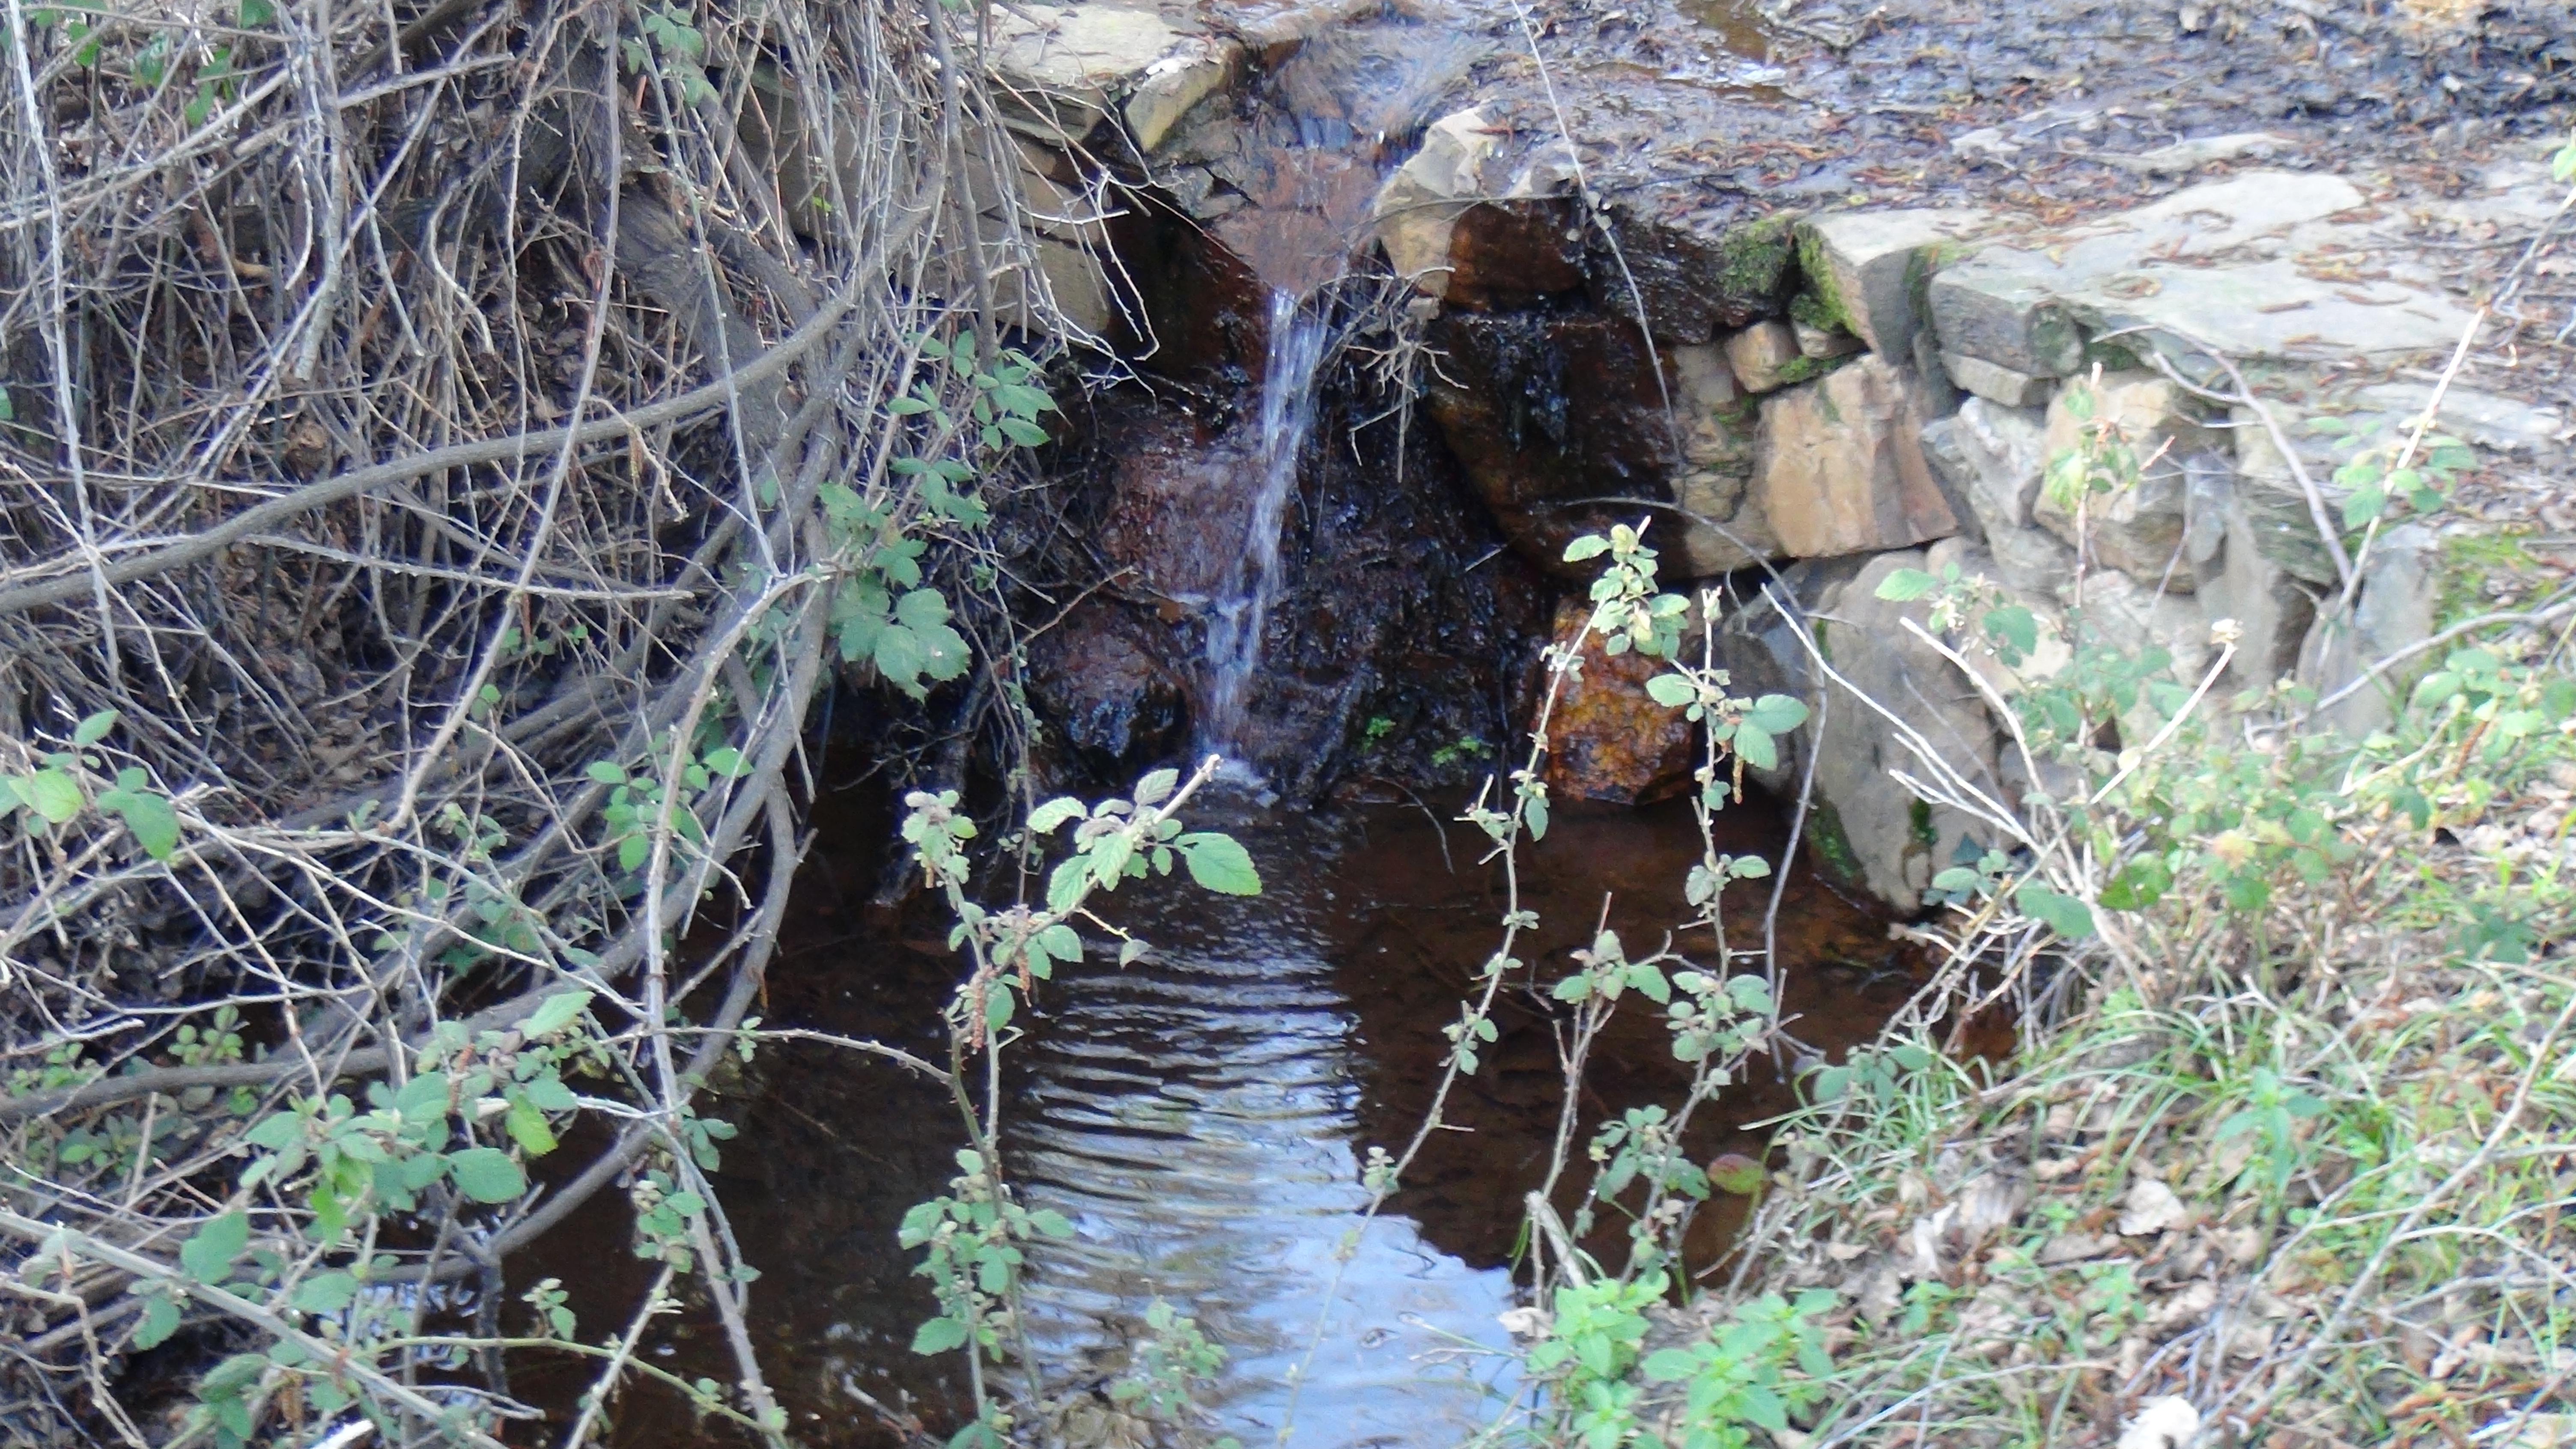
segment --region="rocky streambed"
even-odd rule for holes
[[[1283,559],[1239,752],[1309,799],[1357,776],[1432,774],[1519,730],[1533,644],[1571,625],[1564,543],[1615,521],[1647,522],[1669,586],[1699,579],[1736,596],[1718,646],[1741,686],[1825,697],[1829,681],[1779,611],[1809,624],[1834,675],[1907,715],[1962,777],[2005,802],[2027,789],[1999,749],[2004,701],[2066,657],[2066,611],[2166,652],[2176,681],[2198,681],[2220,626],[2237,641],[2226,693],[2293,678],[2329,694],[2432,632],[2446,604],[2497,582],[2456,564],[2519,532],[2507,595],[2559,571],[2571,404],[2565,335],[2574,291],[2542,145],[2566,124],[2571,42],[2539,7],[2452,11],[2098,4],[2027,13],[1906,3],[1847,18],[1812,7],[1152,6],[1090,2],[999,17],[990,57],[1021,138],[1017,179],[1045,221],[1033,252],[1010,263],[1140,382],[1101,398],[1074,508],[1106,586],[1073,607],[1032,659],[1034,695],[1086,766],[1112,776],[1207,739],[1203,653],[1219,576],[1254,540],[1260,443],[1238,424],[1263,388],[1271,296],[1315,298],[1337,328],[1288,507],[1260,515]],[[1848,707],[1813,731],[1814,859],[1844,886],[1901,912],[1971,843],[1967,824],[1912,799],[1884,721]],[[1551,773],[1561,794],[1634,802],[1678,785],[1689,742],[1628,673],[1596,667],[1572,706]],[[2419,414],[2482,302],[2494,303],[2446,388],[2439,427],[2475,452],[2444,512],[2345,546],[2339,466]],[[1956,567],[2032,613],[2044,647],[1978,684],[1902,623],[1927,611],[1876,597],[1891,572]],[[2082,413],[2114,416],[2148,462],[2138,482],[2078,523],[2040,487],[2046,459],[2074,443]],[[2366,728],[2401,670],[2339,707],[2340,724]],[[2358,598],[2352,627],[2318,628],[2319,599]],[[1809,773],[1802,754],[1768,776],[1793,791]]]
[[[1799,1034],[1825,1052],[1866,1039],[1913,984],[1884,917],[1916,913],[1934,873],[1983,842],[1890,772],[1917,768],[1877,700],[1964,782],[2007,804],[2035,788],[2003,746],[2012,699],[2068,660],[2068,615],[2164,653],[2172,684],[2196,683],[2231,639],[2225,694],[2295,678],[2330,694],[2454,618],[2563,576],[2571,422],[2565,332],[2576,282],[2538,142],[2567,121],[2568,31],[2533,6],[2467,15],[2106,3],[2005,11],[1900,0],[1860,13],[1705,4],[1089,4],[994,7],[987,58],[1015,132],[1006,152],[972,159],[995,225],[971,240],[997,293],[1060,331],[1090,378],[1058,443],[1023,563],[1047,602],[1013,667],[1040,724],[1035,764],[1062,782],[1111,784],[1204,747],[1249,764],[1231,819],[1276,888],[1248,905],[1164,892],[1117,903],[1157,956],[1060,980],[1010,1084],[1006,1151],[1079,1237],[1031,1272],[1050,1433],[1080,1444],[1146,1436],[1103,1386],[1135,1366],[1156,1302],[1189,1308],[1235,1356],[1210,1393],[1211,1428],[1317,1444],[1462,1439],[1507,1387],[1512,1231],[1553,1144],[1559,1016],[1515,995],[1488,1071],[1460,1087],[1455,1121],[1380,1219],[1358,1223],[1358,1155],[1422,1121],[1456,1002],[1492,944],[1497,887],[1412,790],[1481,777],[1527,726],[1538,649],[1583,617],[1570,538],[1643,520],[1669,587],[1722,591],[1726,620],[1709,640],[1743,693],[1798,693],[1818,715],[1758,783],[1811,804],[1778,935]],[[767,1285],[798,1434],[861,1443],[881,1430],[854,1402],[955,1423],[963,1388],[902,1346],[929,1307],[887,1246],[898,1218],[949,1171],[944,1106],[791,1047],[747,1080],[759,1140],[792,1143],[728,1200]],[[1542,973],[1563,967],[1596,919],[1651,936],[1699,845],[1665,798],[1688,784],[1691,726],[1647,697],[1641,661],[1593,654],[1556,717],[1549,783],[1567,809],[1529,868]],[[860,919],[875,867],[833,866],[799,884],[789,1019],[903,1042],[952,978],[937,923]],[[2445,392],[2440,425],[2472,450],[2445,509],[2349,549],[2339,528],[2351,440],[2420,413],[2482,303],[2491,305]],[[2008,665],[1883,582],[1955,568],[2029,614],[2035,645]],[[2048,458],[2108,416],[2146,462],[2133,484],[2076,520],[2042,488]],[[1671,1095],[1652,1021],[1602,1054],[1579,1123]],[[1734,1087],[1694,1151],[1762,1150],[1749,1126],[1787,1103],[1769,1078]],[[1721,817],[1728,848],[1776,857],[1785,836],[1760,805]],[[717,1370],[711,1343],[661,1344],[675,1371]],[[2386,704],[2365,686],[2331,720],[2362,729]],[[1691,1250],[1715,1262],[1733,1224],[1715,1211]],[[840,1098],[892,1108],[852,1134]],[[622,1442],[663,1443],[670,1426],[634,1417]],[[2345,591],[2360,602],[2346,628],[2316,622]],[[588,1294],[597,1262],[548,1266]]]

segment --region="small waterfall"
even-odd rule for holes
[[[1260,399],[1257,488],[1243,549],[1229,565],[1222,590],[1210,608],[1205,653],[1208,675],[1206,706],[1199,730],[1203,747],[1225,752],[1238,743],[1246,690],[1259,663],[1268,614],[1283,587],[1280,546],[1286,503],[1297,481],[1299,460],[1315,414],[1317,375],[1331,336],[1323,304],[1310,307],[1296,293],[1278,289],[1270,298],[1268,344]]]

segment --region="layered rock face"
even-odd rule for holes
[[[1516,207],[1546,206],[1510,146],[1469,110],[1450,117],[1450,149],[1388,183],[1378,213],[1388,256],[1441,311],[1425,334],[1446,360],[1428,410],[1514,545],[1552,569],[1571,535],[1642,518],[1663,551],[1666,582],[1758,567],[1770,583],[1720,635],[1740,693],[1789,688],[1827,709],[1766,784],[1794,792],[1812,767],[1816,862],[1850,888],[1911,913],[1931,875],[1983,847],[1972,819],[1918,798],[1896,777],[1947,775],[2007,804],[2033,784],[2000,746],[2011,697],[2066,664],[2072,617],[2126,648],[2161,650],[2176,681],[2193,685],[2224,656],[2226,694],[2291,677],[2329,692],[2432,630],[2441,540],[2419,524],[2391,531],[2358,559],[2334,535],[2346,497],[2333,475],[2354,447],[2320,447],[2306,419],[2324,414],[2403,434],[2429,393],[2354,382],[2447,352],[2469,317],[2422,269],[2387,261],[2361,190],[2335,175],[2255,170],[2071,226],[1959,208],[1739,216],[1692,234],[1638,227],[1614,287],[1591,256],[1579,290],[1553,232],[1538,232],[1518,265],[1464,255],[1462,224],[1507,176],[1522,179]],[[1587,678],[1583,720],[1550,770],[1560,789],[1594,798],[1639,799],[1670,776],[1670,751],[1636,680]],[[1921,606],[1878,599],[1875,585],[1900,567],[1986,579],[1992,600],[2030,611],[2040,646],[2008,667],[1964,631],[1947,642],[1984,676],[1975,681],[1935,645]],[[2565,417],[2474,393],[2445,403],[2443,426],[2499,451],[2564,437]],[[2406,671],[2333,712],[2342,728],[2374,728]],[[1518,299],[1460,281],[1474,272],[1555,278],[1553,292]],[[2263,413],[2222,405],[2249,366],[2265,378]],[[1604,748],[1599,721],[1634,715],[1631,748]],[[2357,567],[2351,622],[2320,625]]]
[[[1239,378],[1260,354],[1254,279],[1333,242],[1302,230],[1301,215],[1344,215],[1354,185],[1394,300],[1380,302],[1426,425],[1473,503],[1523,565],[1574,583],[1565,543],[1614,522],[1645,523],[1670,586],[1734,575],[1745,610],[1721,635],[1742,690],[1792,689],[1826,710],[1770,781],[1794,791],[1812,768],[1817,862],[1851,889],[1911,913],[1929,876],[1978,844],[1970,823],[1913,796],[1895,776],[1939,768],[2008,804],[2031,785],[2000,747],[1999,706],[2064,664],[2071,621],[2164,654],[2181,683],[2227,659],[2219,698],[2291,677],[2330,692],[2431,629],[2445,540],[2418,527],[2359,548],[2340,536],[2351,437],[2407,428],[2470,314],[2395,236],[2363,183],[2315,170],[2266,169],[2277,146],[2183,143],[2152,174],[2244,167],[2129,209],[2074,220],[1954,206],[1821,208],[1787,195],[1663,212],[1636,193],[1584,192],[1575,147],[1513,125],[1522,108],[1467,81],[1480,41],[1395,47],[1401,63],[1362,86],[1329,86],[1337,37],[1389,20],[1313,7],[1189,19],[1098,0],[998,18],[993,56],[1025,148],[988,164],[996,194],[1016,187],[1037,220],[994,275],[1055,300],[1059,316],[1172,376]],[[1139,759],[1184,730],[1190,683],[1151,647],[1155,619],[1068,623],[1032,662],[1033,682],[1076,749]],[[1592,670],[1549,775],[1563,793],[1634,801],[1670,788],[1682,749],[1626,670]],[[1927,641],[1924,610],[1876,598],[1875,584],[1898,568],[1956,569],[2036,620],[2040,648],[2009,666],[1957,638],[1975,681]],[[1099,542],[1145,577],[1226,545],[1185,546],[1213,514],[1174,489],[1186,467],[1158,480],[1122,475]],[[1324,95],[1300,124],[1385,139],[1384,171],[1264,151],[1247,97],[1265,86],[1293,110],[1302,85]],[[2444,396],[2441,428],[2499,455],[2561,446],[2567,417],[2461,387]],[[1287,636],[1276,707],[1326,735],[1370,690]],[[2374,725],[2407,675],[2398,669],[2334,712],[2347,729]],[[1383,655],[1383,637],[1351,635],[1320,596],[1298,629]],[[2509,211],[2555,201],[2527,186],[2463,204]],[[1117,682],[1111,705],[1067,693],[1086,674]],[[1195,585],[1156,582],[1167,615]],[[1862,693],[1912,725],[1908,747]],[[2251,374],[2264,407],[2230,406]]]

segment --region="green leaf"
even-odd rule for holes
[[[541,1156],[554,1150],[557,1142],[542,1111],[523,1096],[511,1102],[504,1120],[505,1128],[511,1138],[532,1156]]]
[[[450,1154],[446,1159],[450,1173],[459,1191],[477,1203],[502,1203],[514,1201],[528,1189],[524,1171],[507,1153],[495,1148],[476,1147]]]
[[[1699,697],[1699,687],[1678,674],[1660,674],[1646,681],[1646,697],[1668,709],[1678,709]]]
[[[1260,877],[1245,847],[1222,833],[1198,832],[1178,836],[1172,843],[1182,851],[1191,877],[1202,888],[1222,894],[1245,896],[1259,895],[1262,888]]]
[[[238,12],[238,22],[241,28],[248,29],[260,27],[268,24],[274,19],[275,11],[273,0],[242,0]]]
[[[231,1355],[220,1362],[200,1379],[198,1390],[201,1399],[233,1398],[258,1381],[270,1365],[264,1355],[251,1353]]]
[[[75,729],[74,744],[76,748],[91,746],[103,740],[113,729],[119,717],[117,710],[101,710],[83,719]]]
[[[527,1082],[522,1089],[527,1100],[543,1111],[564,1112],[576,1110],[579,1106],[579,1098],[559,1077],[549,1074]]]
[[[627,784],[630,777],[624,769],[614,763],[606,761],[596,761],[588,765],[585,772],[591,780],[606,785],[614,786]]]
[[[1136,805],[1141,809],[1158,805],[1171,796],[1179,782],[1178,770],[1168,768],[1148,773],[1137,785],[1134,798]]]
[[[1746,720],[1765,732],[1775,736],[1788,733],[1806,722],[1809,717],[1809,708],[1801,701],[1788,695],[1768,694],[1759,698],[1745,716]]]
[[[211,1285],[222,1283],[229,1274],[230,1267],[248,1245],[249,1222],[246,1212],[236,1210],[210,1221],[181,1245],[180,1255],[182,1266],[197,1281]]]
[[[1050,911],[1071,911],[1082,900],[1089,878],[1089,859],[1078,856],[1060,863],[1050,876],[1047,893],[1047,903]]]
[[[1788,1429],[1785,1407],[1776,1394],[1757,1384],[1745,1386],[1742,1390],[1741,1404],[1744,1417],[1776,1436]]]
[[[1918,569],[1900,568],[1893,571],[1876,587],[1875,594],[1879,599],[1898,602],[1905,602],[1923,598],[1937,587],[1938,581],[1932,574]]]
[[[1644,1376],[1649,1382],[1662,1383],[1673,1382],[1691,1377],[1697,1370],[1699,1361],[1696,1355],[1680,1348],[1665,1348],[1647,1357],[1641,1368]]]
[[[1019,446],[1033,448],[1042,446],[1048,442],[1048,435],[1043,427],[1015,416],[1004,416],[998,420],[997,426],[1002,434]]]
[[[181,1323],[180,1309],[166,1296],[156,1293],[145,1298],[142,1317],[131,1342],[136,1349],[146,1350],[153,1348],[168,1340]]]
[[[1727,996],[1744,1012],[1766,1015],[1773,1011],[1773,1000],[1768,984],[1762,977],[1748,974],[1729,977],[1726,982]]]
[[[1719,1190],[1736,1196],[1747,1196],[1758,1190],[1764,1179],[1763,1166],[1759,1161],[1742,1154],[1727,1153],[1713,1160],[1708,1166],[1707,1175],[1711,1184]]]
[[[1080,938],[1071,926],[1058,922],[1038,933],[1036,940],[1047,954],[1060,961],[1079,961],[1084,953]]]
[[[1587,535],[1577,538],[1568,544],[1563,555],[1563,560],[1570,563],[1586,561],[1607,552],[1610,545],[1605,537],[1598,535]]]
[[[355,1298],[358,1287],[357,1280],[347,1272],[328,1272],[308,1279],[299,1285],[292,1299],[293,1307],[309,1313],[335,1313],[347,1307]]]
[[[447,1073],[434,1071],[416,1076],[409,1080],[392,1099],[392,1109],[408,1122],[420,1122],[443,1118],[447,1113],[452,1087]]]
[[[117,813],[148,855],[154,859],[166,861],[175,853],[180,833],[179,821],[172,803],[161,795],[140,791],[121,789],[102,797],[101,803]]]
[[[905,593],[894,602],[893,615],[896,621],[909,629],[922,632],[949,619],[949,606],[941,593],[931,589],[915,589]]]
[[[911,1345],[913,1353],[924,1355],[934,1355],[954,1350],[964,1345],[968,1338],[968,1327],[961,1321],[953,1317],[941,1316],[926,1321],[917,1330]]]
[[[1748,766],[1760,770],[1776,769],[1778,765],[1778,756],[1775,742],[1769,733],[1748,720],[1738,724],[1732,743],[1736,752]]]
[[[548,995],[532,1013],[517,1024],[522,1036],[533,1038],[548,1036],[563,1030],[578,1020],[594,995],[585,989]]]
[[[279,1112],[264,1118],[245,1133],[245,1142],[274,1151],[283,1149],[302,1138],[305,1119],[293,1112]]]
[[[1986,616],[1985,627],[1989,637],[2009,648],[2017,658],[2025,658],[2036,651],[2038,642],[2038,623],[2035,613],[2028,607],[2016,604],[1997,608]]]
[[[2026,882],[2015,892],[2016,903],[2025,915],[2040,921],[2061,937],[2071,940],[2085,939],[2094,934],[2095,927],[2089,907],[2082,900],[2050,890],[2034,882]]]
[[[54,825],[65,825],[79,814],[85,802],[77,782],[68,774],[58,768],[48,767],[13,782],[18,793],[30,808]]]
[[[917,683],[928,660],[928,651],[911,628],[890,622],[878,629],[873,641],[873,660],[882,677],[907,693],[918,697],[924,693]]]
[[[1086,813],[1082,802],[1072,797],[1059,797],[1039,806],[1029,816],[1027,828],[1032,835],[1043,835],[1051,833],[1069,821],[1081,818]]]

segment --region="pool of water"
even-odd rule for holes
[[[1323,818],[1219,801],[1193,815],[1246,841],[1268,884],[1258,899],[1216,898],[1174,881],[1121,891],[1100,913],[1156,948],[1124,971],[1103,961],[1058,974],[1007,1057],[1005,1156],[1028,1203],[1064,1212],[1078,1231],[1031,1262],[1029,1330],[1068,1439],[1106,1438],[1104,1386],[1126,1370],[1150,1305],[1159,1300],[1194,1316],[1230,1359],[1200,1399],[1206,1433],[1303,1446],[1458,1443],[1491,1417],[1511,1382],[1500,1314],[1516,1302],[1512,1260],[1522,1198],[1544,1175],[1564,1088],[1557,1055],[1564,1022],[1542,990],[1604,916],[1632,942],[1651,943],[1681,913],[1680,883],[1699,846],[1686,809],[1568,809],[1524,859],[1523,898],[1542,923],[1522,952],[1532,971],[1503,995],[1498,1040],[1384,1213],[1363,1222],[1362,1161],[1372,1144],[1399,1151],[1423,1117],[1448,1047],[1441,1033],[1498,937],[1501,878],[1475,851],[1482,838],[1428,807],[1364,807]],[[964,1409],[955,1356],[923,1360],[906,1347],[932,1302],[894,1238],[903,1210],[942,1189],[963,1136],[944,1092],[875,1060],[816,1043],[766,1048],[714,1111],[742,1124],[718,1181],[731,1224],[762,1278],[751,1287],[753,1327],[767,1373],[809,1445],[894,1442],[862,1394],[944,1439]],[[958,971],[933,913],[870,914],[878,819],[837,820],[829,807],[773,972],[767,1018],[937,1053],[936,1010]],[[1912,985],[1885,927],[1795,872],[1779,931],[1799,1037],[1826,1048],[1866,1036]],[[1581,1121],[1680,1094],[1683,1078],[1649,1009],[1615,1023],[1582,1087]],[[544,1244],[514,1275],[562,1277],[597,1315],[621,1311],[648,1279],[625,1251],[625,1225],[604,1213]],[[1703,1112],[1696,1152],[1761,1151],[1747,1125],[1786,1105],[1783,1086],[1757,1079]],[[719,1333],[702,1313],[682,1311],[647,1338],[646,1355],[683,1375],[732,1376]],[[613,1442],[659,1446],[703,1441],[677,1403],[650,1386],[627,1389]],[[1777,821],[1752,806],[1721,816],[1722,850],[1777,849]],[[514,1375],[514,1390],[540,1404],[578,1392],[577,1366],[536,1361]],[[1723,1197],[1694,1224],[1688,1266],[1715,1267],[1734,1223]],[[1729,904],[1757,943],[1767,891],[1746,890]]]

